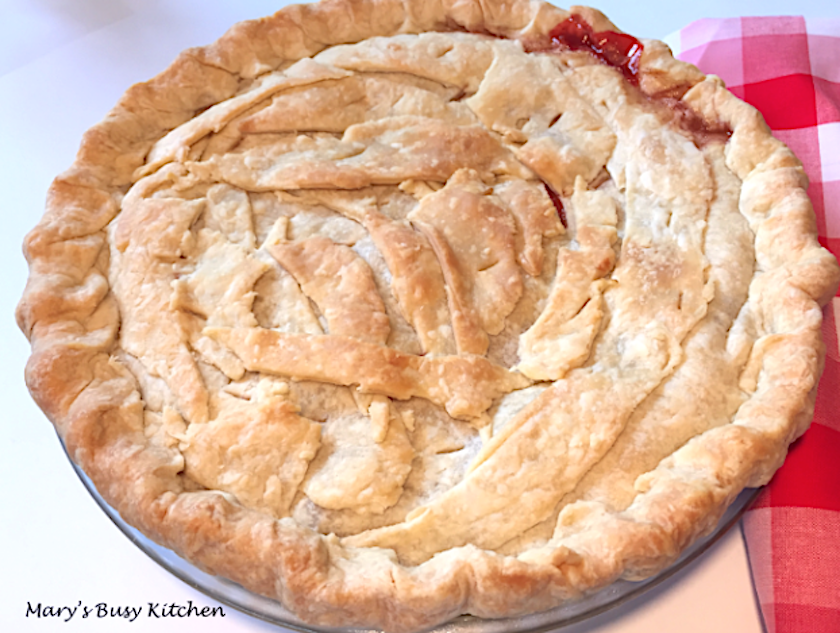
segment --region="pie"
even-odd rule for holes
[[[690,543],[710,530],[741,489],[766,484],[810,419],[823,356],[820,308],[837,290],[838,264],[818,243],[802,165],[769,131],[759,113],[727,92],[720,80],[674,59],[662,42],[634,39],[589,7],[563,10],[537,0],[325,0],[236,25],[214,45],[185,51],[162,75],[129,89],[105,120],[86,133],[76,161],[50,188],[45,216],[25,241],[31,274],[17,317],[33,348],[26,375],[33,396],[58,429],[70,455],[129,523],[198,566],[279,601],[309,623],[414,632],[464,613],[490,618],[545,610],[623,578],[643,578],[671,564]]]

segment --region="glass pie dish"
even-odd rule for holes
[[[430,629],[427,633],[537,633],[559,629],[589,619],[636,598],[664,582],[705,553],[736,525],[758,495],[761,489],[745,489],[728,508],[713,531],[695,542],[670,566],[649,578],[639,581],[619,580],[579,600],[567,603],[554,609],[525,616],[490,620],[464,615]],[[306,623],[285,608],[277,601],[254,593],[227,579],[206,573],[172,551],[154,542],[123,520],[119,513],[106,503],[83,471],[70,459],[74,470],[85,487],[102,510],[128,539],[151,559],[186,584],[216,601],[251,616],[273,624],[304,633],[379,633],[378,629],[324,627]]]

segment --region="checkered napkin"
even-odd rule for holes
[[[825,371],[818,393],[814,423],[802,438],[792,446],[787,461],[745,517],[743,525],[755,587],[768,633],[840,633],[840,357],[837,328],[840,323],[840,296],[826,307],[823,330],[827,351]],[[816,214],[821,243],[840,256],[840,19],[808,20],[798,17],[705,19],[685,27],[672,42],[678,50],[678,57],[722,78],[733,93],[759,109],[776,136],[797,153],[811,181],[809,192]]]

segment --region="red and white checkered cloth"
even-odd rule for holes
[[[840,297],[826,307],[823,331],[827,349],[825,373],[819,388],[813,425],[792,447],[787,460],[744,519],[743,526],[756,590],[768,633],[840,633],[840,352],[838,346],[840,319]],[[807,20],[800,17],[774,17],[699,20],[680,31],[678,57],[722,78],[732,92],[760,110],[776,136],[787,144],[800,158],[811,181],[809,191],[816,214],[821,242],[836,255],[840,255],[840,20]]]

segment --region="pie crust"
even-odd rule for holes
[[[106,119],[85,134],[76,161],[49,189],[46,215],[25,240],[31,275],[17,317],[33,348],[25,374],[31,392],[106,501],[145,534],[206,570],[278,600],[308,623],[414,631],[465,613],[491,618],[541,611],[623,578],[643,578],[671,564],[683,549],[711,529],[742,488],[765,485],[809,423],[822,362],[821,308],[837,290],[838,264],[818,243],[805,173],[791,152],[771,135],[760,114],[727,92],[719,79],[673,59],[665,44],[644,39],[636,75],[550,34],[570,17],[600,33],[618,31],[600,12],[579,6],[566,11],[536,0],[325,0],[236,25],[214,45],[185,51],[162,75],[129,89]]]

